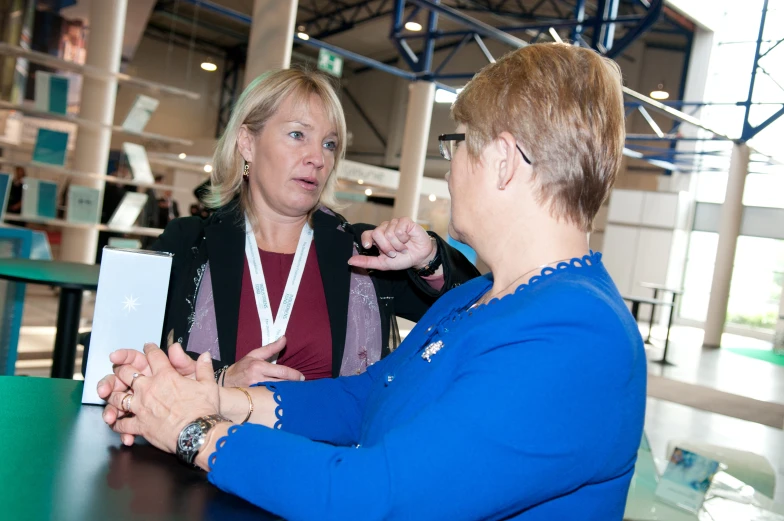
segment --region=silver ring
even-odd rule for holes
[[[129,393],[123,397],[121,404],[122,408],[126,413],[130,413],[131,411],[130,407],[131,405],[131,401],[133,397],[133,394]]]
[[[134,373],[132,376],[132,381],[130,385],[130,388],[133,388],[133,385],[138,377],[144,376],[143,374],[139,373]]]

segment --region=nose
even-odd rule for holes
[[[325,164],[324,149],[320,143],[317,143],[313,146],[309,146],[306,154],[304,158],[305,165],[312,165],[316,170],[320,170],[324,168]]]

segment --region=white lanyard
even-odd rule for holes
[[[262,268],[258,245],[250,222],[246,214],[246,252],[262,333],[262,345],[267,345],[277,340],[285,333],[291,314],[296,296],[303,274],[313,236],[313,230],[307,223],[303,226],[292,265],[287,280],[276,318],[273,319],[266,282]]]

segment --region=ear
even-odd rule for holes
[[[517,150],[516,139],[508,132],[503,132],[493,141],[493,146],[495,154],[494,162],[497,167],[497,188],[503,191],[516,175],[519,165]]]
[[[253,135],[245,125],[242,125],[239,130],[237,138],[237,147],[241,155],[246,162],[251,163],[254,156],[255,148],[255,140]]]

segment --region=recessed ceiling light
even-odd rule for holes
[[[669,99],[669,93],[665,90],[663,82],[657,85],[657,88],[650,93],[650,97],[654,99],[660,100]]]
[[[365,192],[364,192],[366,196],[372,196],[373,193],[371,189],[370,188],[366,189]]]
[[[430,194],[428,198],[430,202],[435,202],[437,198],[435,194]]]
[[[410,21],[405,24],[404,28],[410,31],[417,32],[422,30],[422,25],[417,22],[414,21]]]
[[[299,38],[306,41],[309,40],[309,35],[303,32],[298,32],[297,35]]]
[[[364,184],[364,180],[360,179],[358,181],[357,179],[357,183],[360,185]]]
[[[208,60],[201,63],[201,68],[206,71],[211,72],[213,72],[217,70],[217,65],[210,60]]]
[[[205,172],[210,173],[214,170],[213,169],[212,165],[208,164],[205,164],[203,169],[204,169]]]
[[[178,157],[180,158],[178,159],[186,159],[187,155],[188,154],[183,153],[180,153]]]

